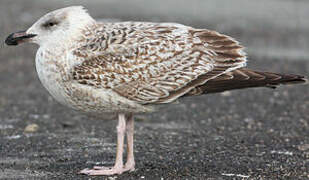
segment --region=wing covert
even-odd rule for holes
[[[89,36],[87,44],[75,50],[74,54],[78,57],[86,59],[81,64],[76,66],[72,69],[73,79],[82,84],[86,84],[95,88],[111,89],[120,95],[142,104],[157,103],[166,103],[174,100],[188,92],[193,88],[207,81],[233,69],[244,66],[246,59],[241,47],[237,41],[213,31],[194,29],[186,26],[171,24],[154,24],[150,23],[146,24],[128,22],[126,23],[112,24],[108,27],[98,28],[97,32],[88,32]]]

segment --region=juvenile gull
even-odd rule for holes
[[[5,41],[7,45],[17,45],[23,42],[35,43],[40,46],[36,55],[36,66],[38,75],[43,85],[56,100],[63,104],[78,110],[95,114],[110,112],[118,114],[117,139],[117,149],[115,165],[111,168],[97,167],[80,171],[80,173],[91,175],[105,175],[120,174],[126,171],[133,171],[135,167],[133,148],[133,141],[134,125],[133,114],[153,112],[157,105],[170,103],[182,97],[212,93],[235,89],[254,87],[275,87],[280,84],[301,83],[307,81],[303,76],[295,75],[285,75],[268,72],[259,72],[244,68],[246,64],[246,56],[241,45],[231,37],[206,29],[198,29],[180,24],[168,23],[132,22],[104,23],[96,22],[83,7],[75,6],[53,11],[42,17],[27,30],[11,34]],[[123,165],[123,151],[125,132],[127,139],[127,162]]]

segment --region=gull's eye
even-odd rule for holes
[[[47,26],[54,26],[56,24],[52,22],[51,22],[47,24],[49,25]]]
[[[58,24],[56,21],[49,21],[45,23],[44,22],[43,27],[47,28],[55,26]]]

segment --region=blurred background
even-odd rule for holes
[[[61,106],[52,99],[40,83],[35,72],[34,61],[37,46],[24,44],[16,47],[4,46],[4,40],[10,33],[27,29],[40,17],[53,10],[72,5],[84,5],[95,19],[113,21],[139,21],[176,22],[195,27],[215,30],[233,37],[246,47],[249,58],[248,67],[260,70],[301,74],[309,77],[309,0],[150,0],[1,0],[0,5],[0,88],[0,179],[28,179],[42,177],[49,179],[82,179],[86,177],[75,175],[78,169],[100,163],[112,163],[114,157],[115,139],[116,135],[114,129],[116,121],[101,122]],[[264,89],[255,89],[227,92],[208,96],[185,99],[183,103],[174,105],[160,112],[147,116],[139,116],[136,129],[136,154],[138,171],[123,175],[119,179],[155,178],[176,179],[180,177],[189,179],[210,178],[218,179],[226,177],[241,178],[237,174],[252,178],[280,179],[287,177],[294,179],[309,179],[309,126],[309,87],[305,86],[279,88],[275,91]],[[28,132],[29,125],[37,125]]]

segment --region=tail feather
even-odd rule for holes
[[[306,83],[308,80],[303,76],[298,75],[282,74],[275,73],[269,72],[260,72],[244,68],[236,70],[220,76],[216,78],[212,79],[190,91],[187,95],[195,95],[207,93],[214,93],[221,92],[229,90],[256,87],[264,87],[275,88],[281,84],[291,84]]]

